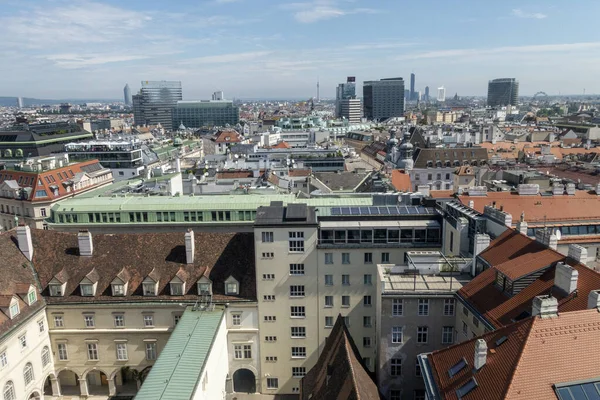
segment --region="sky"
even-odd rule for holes
[[[202,0],[0,0],[0,96],[17,96],[47,99],[78,98],[122,99],[123,87],[127,82],[135,94],[142,80],[182,80],[184,100],[207,99],[214,91],[224,90],[226,98],[307,98],[316,96],[316,82],[320,82],[321,98],[334,98],[336,85],[355,75],[359,89],[362,81],[401,76],[408,82],[412,71],[416,74],[416,90],[424,91],[426,85],[433,94],[443,84],[448,96],[486,95],[488,79],[514,77],[520,81],[520,95],[531,95],[542,90],[548,94],[600,93],[600,33],[597,19],[600,14],[600,0],[523,0],[517,1],[463,0]]]

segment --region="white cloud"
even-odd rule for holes
[[[356,14],[374,14],[379,12],[378,10],[369,8],[346,8],[341,5],[339,1],[335,0],[314,0],[311,2],[283,4],[282,8],[294,11],[294,17],[298,22],[305,23],[313,23],[318,21],[331,19],[347,15]]]
[[[217,55],[200,57],[189,59],[182,62],[181,64],[215,64],[232,63],[244,61],[249,61],[258,59],[263,58],[267,56],[272,53],[269,51],[259,51],[257,52],[252,52],[234,53]]]
[[[543,19],[547,18],[547,14],[537,13],[528,13],[520,9],[513,9],[512,11],[512,15],[518,18],[533,19]]]

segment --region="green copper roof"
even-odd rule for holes
[[[224,315],[224,310],[206,311],[192,311],[191,307],[187,307],[166,345],[144,382],[134,400],[182,400],[191,399],[202,375],[216,335]]]

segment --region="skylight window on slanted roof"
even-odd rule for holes
[[[452,378],[456,375],[464,368],[467,366],[467,362],[465,358],[463,357],[459,362],[452,367],[450,369],[448,372],[449,373],[449,377]]]
[[[600,400],[600,383],[597,378],[596,378],[587,382],[567,383],[554,386],[555,392],[559,400]]]
[[[501,345],[508,340],[508,337],[506,336],[502,336],[502,337],[498,339],[495,343],[496,348],[497,347]]]
[[[477,382],[476,382],[475,378],[471,378],[467,383],[459,388],[456,392],[456,394],[459,400],[461,399],[469,393],[478,386]]]

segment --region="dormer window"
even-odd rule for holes
[[[198,283],[198,293],[201,295],[211,295],[212,293],[212,286],[210,283],[206,282],[202,283]]]
[[[225,294],[230,295],[238,295],[239,293],[239,283],[236,279],[231,276],[225,281]]]
[[[179,282],[172,282],[171,281],[170,286],[171,295],[178,296],[184,295],[183,294],[183,283]]]
[[[125,294],[125,285],[123,284],[118,283],[116,284],[112,284],[112,295],[115,296],[124,296]]]
[[[82,284],[84,283],[80,284],[81,295],[84,296],[93,296],[94,294],[94,288],[92,284]]]
[[[12,319],[16,317],[20,313],[20,309],[18,301],[15,299],[12,300],[10,307],[10,318]]]
[[[146,296],[156,296],[156,283],[152,282],[146,282],[144,283],[143,284],[143,295]]]
[[[35,291],[36,290],[32,290],[30,291],[29,291],[27,296],[28,302],[30,306],[37,302],[37,295]]]
[[[130,274],[128,272],[126,268],[123,268],[112,281],[111,284],[112,296],[125,296],[127,292],[128,286],[128,282],[130,278]]]
[[[62,285],[60,284],[53,284],[49,286],[50,292],[50,296],[62,296],[63,294]]]

